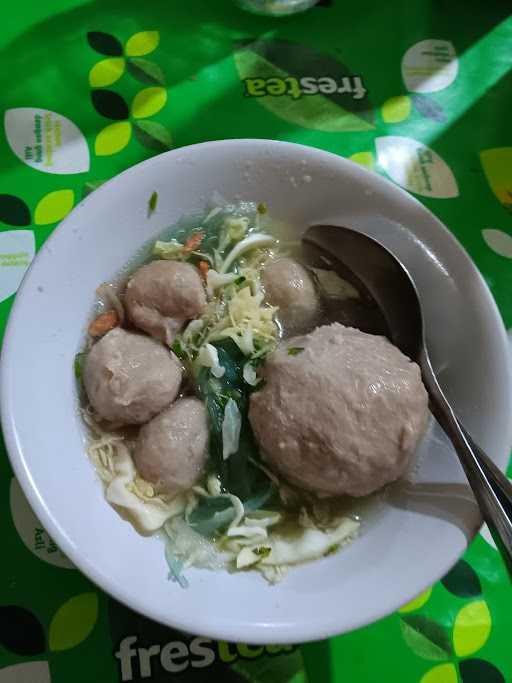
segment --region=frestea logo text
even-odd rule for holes
[[[221,662],[228,665],[240,658],[253,660],[266,655],[278,655],[292,652],[297,647],[293,646],[254,646],[242,644],[234,644],[223,641],[216,642],[202,637],[196,637],[189,641],[175,640],[162,645],[156,644],[145,647],[137,647],[138,636],[132,635],[122,639],[114,655],[119,663],[121,681],[137,681],[150,678],[163,671],[173,674],[178,674],[185,671],[191,667],[195,669],[204,669],[211,666],[216,662]]]
[[[291,125],[326,132],[349,132],[370,131],[375,129],[375,112],[370,100],[368,84],[359,70],[355,71],[338,60],[337,55],[323,53],[311,46],[280,39],[247,39],[236,43],[234,59],[245,97]]]
[[[289,76],[284,78],[274,77],[265,78],[253,77],[243,79],[246,96],[257,97],[270,96],[274,97],[289,96],[293,99],[298,99],[302,97],[320,94],[326,95],[341,94],[347,94],[357,101],[363,99],[367,93],[361,76],[346,76],[338,80],[329,76],[316,77],[306,76],[299,78]]]

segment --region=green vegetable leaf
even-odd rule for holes
[[[172,149],[173,145],[172,137],[168,130],[160,122],[149,120],[139,120],[133,123],[133,128],[136,138],[140,144],[149,149],[159,152],[163,152]]]
[[[148,217],[149,217],[153,214],[156,209],[158,201],[158,194],[155,190],[151,195],[149,200],[148,201]]]
[[[224,531],[235,517],[235,510],[230,499],[223,496],[217,496],[215,497],[203,498],[189,516],[188,522],[193,529],[204,536],[209,537],[216,533]]]
[[[447,660],[453,653],[453,648],[448,634],[445,628],[436,622],[422,615],[403,615],[401,618],[401,628],[404,639],[409,647],[419,656],[428,660]]]
[[[295,356],[299,354],[304,351],[304,347],[289,347],[287,351],[288,351],[288,355],[293,356]]]
[[[213,343],[217,350],[220,364],[226,369],[222,378],[212,379],[208,368],[204,368],[199,372],[198,381],[200,393],[207,406],[210,428],[210,455],[212,463],[225,489],[245,501],[268,486],[268,480],[262,471],[250,461],[259,461],[259,451],[248,418],[248,400],[250,392],[243,378],[243,365],[247,360],[232,340]],[[241,414],[242,422],[237,453],[231,454],[227,461],[223,459],[222,427],[224,418],[224,409],[229,398],[235,401]]]
[[[165,545],[165,556],[169,570],[169,579],[175,581],[183,588],[187,588],[189,584],[188,581],[182,572],[183,568],[183,562],[174,556],[171,539],[167,539]]]
[[[159,65],[145,58],[136,58],[134,57],[127,60],[127,67],[130,74],[137,80],[145,84],[165,86],[166,84],[165,76]]]
[[[184,361],[189,359],[188,358],[187,354],[184,350],[180,340],[176,339],[170,347],[173,352],[179,359]]]

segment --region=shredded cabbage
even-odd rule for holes
[[[199,364],[210,369],[213,376],[220,379],[225,373],[225,369],[219,362],[218,351],[212,344],[207,343],[200,349],[197,360]]]
[[[251,361],[244,364],[243,371],[243,377],[245,382],[251,386],[256,386],[261,380],[257,376],[255,369]]]
[[[258,248],[260,249],[274,245],[276,241],[275,237],[262,233],[255,233],[250,235],[237,244],[231,251],[228,256],[224,261],[220,269],[220,273],[224,273],[228,272],[235,261],[239,259],[246,252]]]

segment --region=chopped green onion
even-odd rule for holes
[[[288,350],[288,355],[293,356],[295,356],[299,354],[304,351],[304,347],[289,347]]]
[[[267,213],[267,204],[264,202],[260,202],[262,203],[258,203],[257,208],[257,212],[261,215],[263,215]]]
[[[82,352],[75,355],[74,364],[74,372],[76,380],[81,380],[82,376],[84,359],[86,354]]]
[[[253,549],[253,552],[257,555],[262,558],[268,557],[268,556],[271,552],[271,547],[262,546]]]
[[[339,543],[335,543],[330,546],[329,547],[325,553],[326,554],[323,556],[328,556],[333,554],[337,552],[340,548],[340,544]]]
[[[183,348],[183,347],[180,340],[176,339],[170,347],[174,354],[181,360],[186,360],[187,358],[187,354]]]
[[[148,218],[151,216],[156,209],[158,201],[158,194],[155,190],[151,195],[149,200],[148,203]]]

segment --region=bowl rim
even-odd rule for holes
[[[0,391],[1,425],[8,455],[15,476],[32,509],[43,526],[61,550],[81,572],[99,588],[129,608],[153,620],[191,634],[199,628],[202,635],[218,640],[240,641],[239,627],[222,622],[218,628],[201,628],[201,623],[194,618],[171,615],[172,621],[165,621],[157,615],[148,613],[142,598],[128,600],[124,592],[112,583],[106,588],[103,574],[69,542],[47,509],[29,469],[25,465],[22,445],[18,438],[15,415],[9,400],[12,377],[6,370],[15,351],[14,338],[18,311],[23,305],[27,281],[38,260],[37,252],[18,289],[6,324],[0,359]],[[283,150],[294,148],[302,154],[350,168],[352,173],[392,192],[430,217],[457,250],[460,257],[478,278],[482,295],[493,319],[494,331],[507,363],[503,370],[508,380],[508,404],[512,409],[512,359],[506,330],[497,305],[485,280],[463,246],[440,220],[414,196],[391,181],[339,155],[315,147],[289,142],[258,138],[242,138],[202,142],[174,149],[139,162],[111,178],[77,204],[45,241],[43,248],[51,245],[60,233],[65,231],[77,212],[95,200],[96,192],[102,192],[126,176],[138,173],[165,157],[171,160],[192,151],[199,152],[206,148],[270,147]],[[267,623],[251,624],[246,642],[257,644],[280,643],[300,643],[332,637],[338,633],[332,619],[319,634],[318,627],[309,628],[307,622],[300,624],[287,622],[277,626]],[[342,632],[349,632],[380,619],[393,612],[387,606],[375,610],[371,622],[356,615]],[[463,554],[464,548],[453,560],[452,556],[419,592],[440,579]],[[512,420],[505,441],[512,445]],[[416,595],[410,595],[396,605],[395,610]]]

